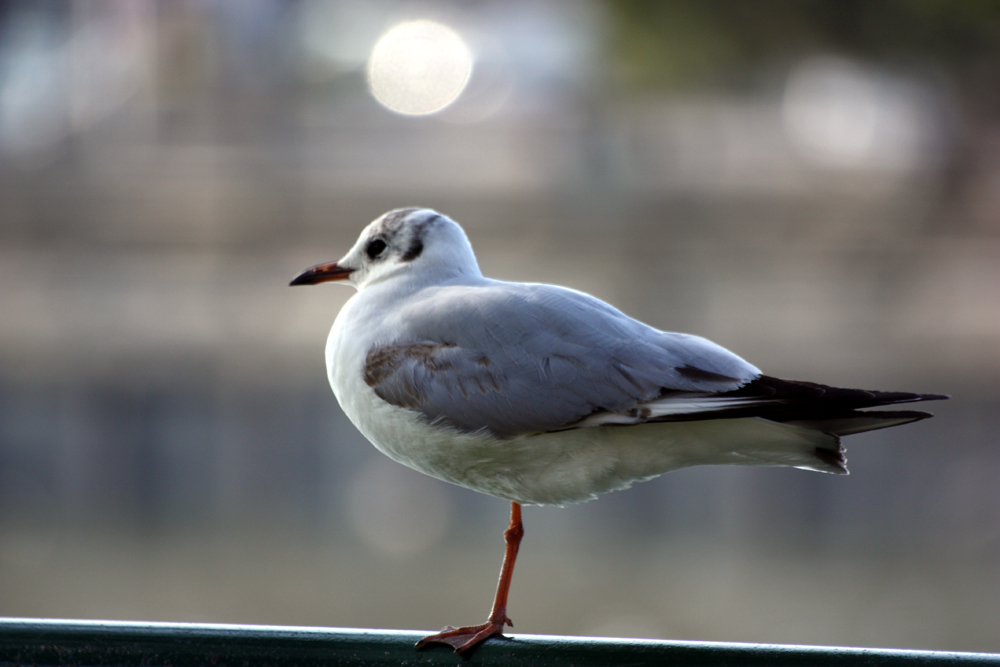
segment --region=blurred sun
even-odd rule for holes
[[[401,114],[422,115],[434,113],[441,110],[456,100],[466,86],[472,71],[473,55],[461,37],[452,28],[426,19],[398,24],[382,35],[374,47],[368,63],[368,81],[372,94],[384,106]]]

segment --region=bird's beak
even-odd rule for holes
[[[353,273],[355,269],[340,266],[335,262],[316,265],[308,269],[295,278],[290,282],[290,286],[305,285],[312,285],[330,281],[345,280]]]

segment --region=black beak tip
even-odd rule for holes
[[[315,266],[308,269],[293,279],[288,286],[309,285],[314,285],[329,281],[338,281],[345,280],[352,274],[354,270],[340,266],[335,263],[329,263]]]

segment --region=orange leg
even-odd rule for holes
[[[510,524],[504,533],[505,543],[505,552],[494,603],[487,622],[480,625],[456,628],[452,626],[448,626],[438,633],[425,637],[416,644],[416,648],[420,649],[431,643],[443,643],[452,646],[456,653],[462,653],[471,649],[489,637],[496,635],[501,635],[505,624],[514,627],[506,613],[508,594],[515,562],[524,532],[521,516],[521,505],[512,501]]]

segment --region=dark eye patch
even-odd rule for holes
[[[383,253],[387,246],[386,242],[382,239],[376,238],[369,242],[366,247],[366,253],[370,259],[374,259]]]
[[[415,238],[406,252],[402,255],[401,260],[405,262],[409,262],[419,257],[422,252],[424,247],[422,242],[419,238]]]

